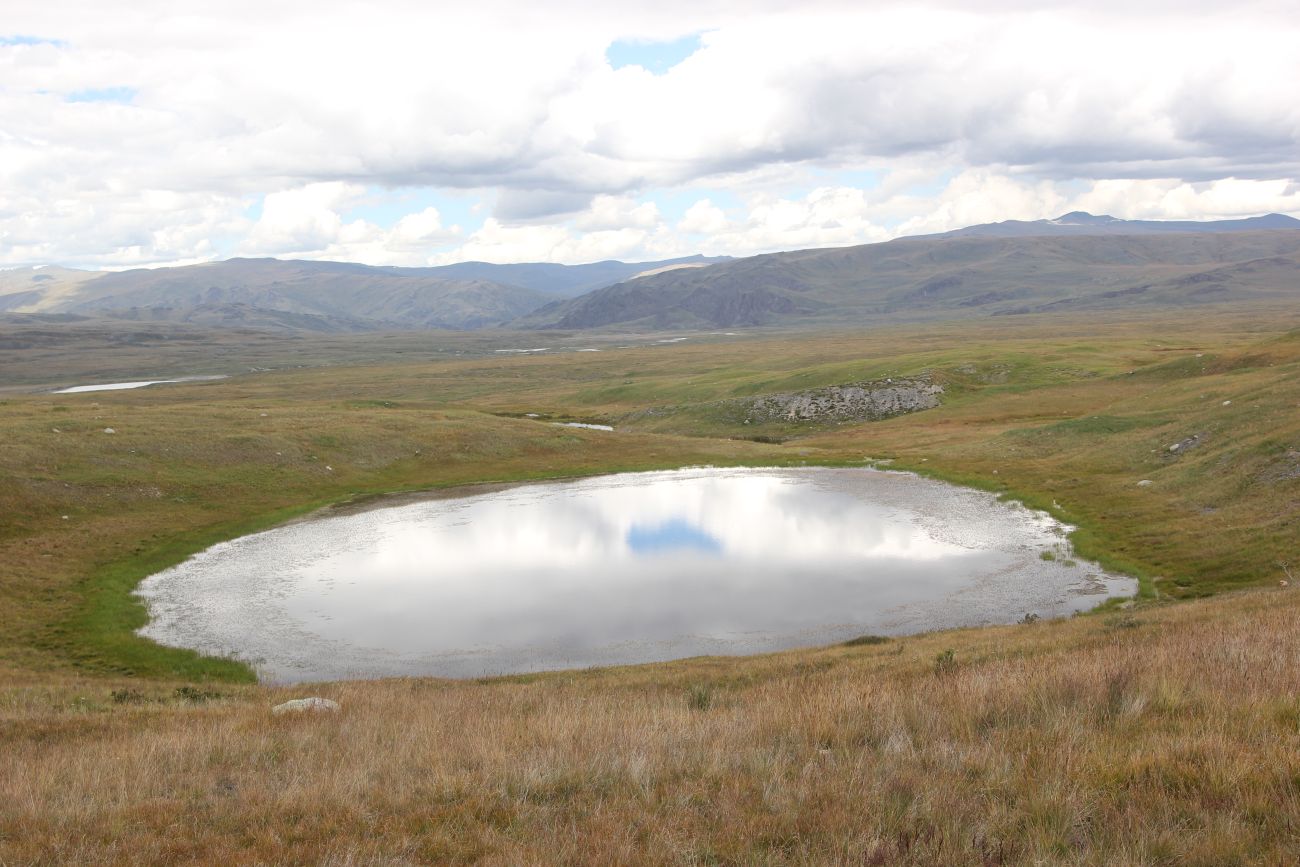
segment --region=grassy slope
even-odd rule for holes
[[[676,861],[1017,862],[1031,858],[1102,863],[1234,863],[1295,850],[1300,817],[1296,802],[1295,599],[1288,593],[1254,594],[1029,627],[947,633],[873,646],[468,684],[409,681],[326,686],[348,709],[339,720],[270,721],[264,708],[285,693],[240,684],[241,668],[155,647],[129,636],[140,615],[123,592],[140,576],[211,541],[362,492],[697,463],[768,463],[884,458],[1024,496],[1083,526],[1077,543],[1151,577],[1162,598],[1275,580],[1296,548],[1300,445],[1300,344],[1291,321],[1224,317],[1182,324],[1043,320],[1035,332],[1001,326],[716,343],[557,356],[291,371],[205,385],[97,395],[8,397],[0,408],[0,565],[0,740],[0,861],[238,859],[414,862],[487,856],[506,862],[619,858]],[[725,398],[927,369],[950,387],[942,409],[877,424],[817,431],[779,447],[741,441],[709,407]],[[573,430],[489,414],[533,412],[618,422],[617,434]],[[173,694],[178,685],[222,679],[220,699],[195,704]],[[1170,456],[1167,445],[1198,432],[1205,441],[1182,457]],[[936,675],[936,655],[953,648],[957,670]],[[145,702],[112,703],[112,689],[138,692]]]
[[[12,688],[0,697],[0,859],[8,863],[540,863],[1150,864],[1288,864],[1300,844],[1300,677],[1293,649],[1300,644],[1300,594],[1274,590],[1100,617],[928,635],[879,644],[740,659],[702,659],[642,668],[597,670],[478,683],[410,680],[331,684],[312,690],[342,702],[342,714],[320,718],[273,718],[266,707],[302,691],[221,688],[227,695],[204,702],[179,701],[163,688],[136,682],[140,703],[112,704],[109,682]]]

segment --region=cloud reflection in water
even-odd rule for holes
[[[1037,553],[1061,537],[1048,517],[996,501],[992,496],[910,476],[861,470],[694,470],[612,476],[577,482],[525,486],[461,499],[441,499],[294,524],[215,547],[143,584],[153,619],[143,633],[167,643],[260,660],[263,674],[274,681],[398,674],[468,675],[665,659],[707,653],[743,653],[833,641],[870,631],[893,632],[1018,619],[1025,612],[1062,613],[1095,604],[1099,569],[1042,561]],[[1109,582],[1104,592],[1131,592],[1130,582]]]

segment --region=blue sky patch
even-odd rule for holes
[[[67,44],[63,41],[54,39],[27,35],[0,35],[0,46],[20,46],[43,45],[52,45],[60,48]]]
[[[65,102],[100,102],[129,103],[133,100],[137,93],[136,89],[128,87],[114,87],[87,89],[72,92],[66,95]]]
[[[692,552],[708,554],[720,554],[722,550],[721,542],[700,528],[682,519],[674,519],[658,525],[632,525],[627,534],[626,541],[629,548],[637,554],[650,555],[681,552]]]
[[[606,50],[606,58],[615,70],[630,66],[638,66],[656,75],[662,75],[692,55],[702,47],[701,34],[692,34],[677,39],[665,41],[654,41],[627,39],[614,40]]]

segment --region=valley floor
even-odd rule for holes
[[[505,358],[481,342],[463,357],[454,342],[420,350],[419,360],[330,359],[336,347],[294,347],[312,366],[250,374],[216,382],[74,396],[9,392],[0,402],[0,808],[0,864],[125,863],[907,863],[1284,864],[1300,849],[1300,588],[1278,586],[1300,566],[1300,334],[1293,311],[1222,311],[1193,321],[1048,319],[831,335],[779,334]],[[392,491],[700,464],[906,467],[1014,496],[1077,526],[1076,550],[1142,579],[1136,605],[1067,620],[945,633],[743,659],[708,659],[477,682],[397,680],[280,690],[253,685],[247,667],[159,647],[132,635],[146,615],[129,594],[138,579],[211,544],[337,502]],[[940,407],[872,423],[739,423],[733,407],[751,397],[896,377],[925,376],[945,387]],[[114,379],[148,378],[170,347],[113,353],[110,342],[60,359],[60,378],[91,375],[112,355]],[[271,704],[311,692],[339,700],[339,715],[272,717]],[[555,427],[553,419],[612,425],[615,431]],[[36,382],[39,364],[17,374]]]

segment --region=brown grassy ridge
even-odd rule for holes
[[[1286,864],[1300,845],[1300,595],[1276,589],[1087,618],[919,636],[857,646],[471,682],[400,680],[326,685],[310,690],[342,702],[341,714],[277,719],[267,707],[303,691],[229,687],[224,696],[191,703],[137,682],[138,703],[112,704],[106,683],[49,683],[0,693],[0,860],[5,863],[650,864]]]

